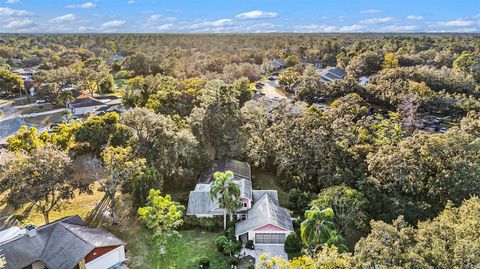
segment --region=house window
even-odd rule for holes
[[[244,208],[247,208],[248,205],[247,202],[244,202],[243,205]]]

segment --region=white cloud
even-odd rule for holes
[[[418,30],[418,26],[412,25],[388,25],[390,26],[385,26],[381,28],[380,27],[380,31],[385,32],[406,32]]]
[[[247,12],[236,15],[236,18],[243,19],[253,19],[268,18],[272,18],[277,17],[278,13],[274,12],[270,12],[258,10],[254,10],[254,11]]]
[[[198,29],[214,27],[218,27],[227,26],[232,24],[232,20],[230,19],[218,19],[220,20],[212,21],[206,21],[195,23],[190,26],[191,29]]]
[[[71,22],[77,19],[77,17],[73,14],[69,13],[71,14],[68,14],[61,16],[50,19],[49,22],[54,23],[60,23]]]
[[[66,8],[73,9],[91,9],[96,7],[96,4],[92,2],[86,2],[82,4],[73,5],[69,5],[65,6]]]
[[[453,27],[465,27],[472,26],[476,23],[474,21],[462,19],[455,19],[457,20],[453,20],[444,22],[438,22],[437,24],[438,26]]]
[[[294,27],[297,29],[296,32],[307,32],[311,33],[320,32],[358,32],[362,31],[366,29],[367,28],[363,25],[356,24],[343,26],[327,25],[322,25],[313,24],[309,25],[306,25]]]
[[[161,31],[173,30],[175,27],[175,25],[171,23],[166,23],[168,24],[164,24],[157,27],[158,30]]]
[[[414,15],[410,15],[406,17],[407,19],[412,20],[421,20],[425,17],[421,16]]]
[[[157,14],[153,14],[155,15],[151,15],[148,20],[150,22],[154,22],[159,20],[162,16],[163,15]]]
[[[102,24],[101,27],[103,29],[110,29],[119,27],[125,24],[126,22],[127,21],[119,20],[111,20],[113,21],[109,21]]]
[[[5,25],[5,28],[10,29],[22,29],[33,26],[35,25],[32,20],[26,19],[23,19],[19,20],[14,20]]]
[[[391,17],[385,17],[381,18],[374,18],[362,20],[359,22],[362,24],[376,24],[390,22],[394,21],[395,19]]]
[[[9,4],[13,4],[18,3],[21,1],[19,0],[7,0],[6,3]]]
[[[360,13],[365,14],[371,14],[380,13],[381,11],[382,10],[374,9],[367,9],[369,10],[364,10],[360,11]]]
[[[344,26],[339,29],[340,32],[357,32],[365,29],[365,26],[357,24],[355,24],[348,26]]]
[[[34,13],[25,10],[21,10],[13,9],[6,7],[0,7],[0,15],[7,17],[19,17],[31,15]]]
[[[131,0],[126,3],[131,4],[133,4],[137,2],[133,0],[132,0]]]

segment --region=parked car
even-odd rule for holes
[[[439,130],[440,133],[444,133],[449,129],[446,127],[441,127]]]
[[[443,122],[444,120],[441,118],[436,118],[432,121],[436,124],[439,124]]]
[[[268,80],[273,81],[274,81],[278,78],[274,76],[270,76],[269,78],[268,76]]]
[[[44,104],[48,102],[45,100],[38,100],[37,99],[36,104]]]

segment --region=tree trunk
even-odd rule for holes
[[[226,217],[227,212],[226,214],[226,209],[224,209],[224,230],[226,230],[226,225],[227,227],[226,222],[227,224]]]
[[[49,224],[49,212],[43,212],[44,220],[45,220],[45,224]]]
[[[117,224],[116,220],[115,207],[115,197],[113,197],[115,196],[111,197],[111,212],[112,220],[112,224],[115,225]]]

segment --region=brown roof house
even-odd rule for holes
[[[32,225],[27,226],[25,230],[18,227],[13,227],[0,231],[0,252],[4,257],[6,261],[6,269],[121,269],[128,268],[124,265],[125,257],[125,243],[114,235],[101,229],[87,227],[79,215],[64,218],[46,225],[36,228]]]

